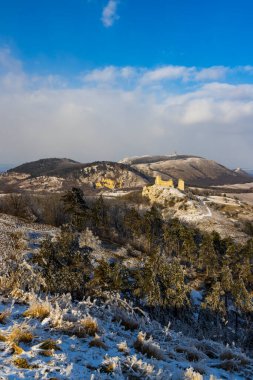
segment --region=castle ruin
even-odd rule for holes
[[[159,174],[155,179],[155,185],[164,187],[173,188],[174,188],[174,183],[172,179],[170,179],[166,181],[162,180],[161,176]],[[180,191],[184,191],[185,189],[185,184],[183,179],[178,179],[178,183],[177,187]]]

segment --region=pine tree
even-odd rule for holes
[[[214,245],[212,237],[208,235],[204,235],[203,240],[200,246],[199,253],[198,265],[200,269],[205,270],[206,277],[211,276],[211,277],[217,273],[219,266],[217,254]]]
[[[181,238],[183,226],[182,225],[178,219],[174,219],[168,223],[165,224],[163,230],[163,235],[164,245],[166,253],[170,256],[175,256],[179,257],[180,255],[182,243]]]
[[[102,196],[100,196],[93,204],[91,208],[91,214],[92,226],[96,233],[101,232],[102,232],[102,230],[108,231],[109,223],[108,211],[107,207]]]
[[[70,226],[71,226],[73,230],[81,231],[87,226],[87,222],[90,216],[89,211],[89,209],[84,198],[84,194],[82,190],[79,188],[72,188],[72,190],[68,191],[63,197],[64,206],[65,212],[69,215],[70,221]]]
[[[111,262],[111,263],[104,259],[103,259],[98,262],[100,264],[95,267],[94,274],[92,279],[88,285],[89,289],[96,293],[107,291],[124,291],[124,268],[117,262]]]
[[[159,212],[155,206],[152,206],[150,210],[145,213],[143,220],[143,226],[144,232],[148,245],[148,251],[151,252],[151,248],[156,246],[160,241],[162,236],[162,220]]]
[[[223,289],[220,281],[216,281],[213,285],[210,290],[206,296],[204,301],[202,305],[202,307],[207,308],[214,312],[218,314],[226,314],[226,310],[225,306],[224,295],[225,293]]]
[[[228,303],[231,292],[231,291],[233,284],[233,278],[231,270],[227,264],[226,266],[226,260],[222,267],[220,275],[220,279],[221,287],[224,292],[224,298],[226,311],[228,311]]]
[[[153,306],[169,307],[174,309],[178,309],[188,304],[188,288],[185,283],[184,272],[182,267],[177,259],[175,259],[170,263],[163,253],[158,254],[155,252],[146,259],[143,269],[137,274],[137,282],[138,286],[135,294],[145,298],[148,305]]]
[[[44,241],[38,254],[33,258],[34,262],[40,266],[46,281],[46,286],[45,290],[54,293],[70,293],[75,297],[79,298],[84,296],[86,283],[89,281],[91,267],[89,259],[89,254],[90,250],[86,247],[82,248],[79,247],[79,234],[66,230],[62,230],[60,235],[56,239],[55,241],[49,238]]]
[[[131,208],[127,210],[124,216],[124,220],[123,221],[127,237],[133,238],[137,238],[141,236],[142,219],[138,212],[137,212],[135,208]]]
[[[232,294],[234,298],[235,305],[238,311],[239,312],[243,312],[247,313],[253,311],[253,307],[252,298],[247,290],[244,282],[242,278],[238,278],[234,283],[232,289]]]
[[[182,244],[180,256],[185,261],[188,263],[194,263],[197,257],[196,256],[197,248],[192,234],[190,230],[189,229],[185,229],[181,232],[180,236],[183,243]]]

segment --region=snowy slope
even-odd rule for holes
[[[105,302],[96,301],[92,302],[88,299],[78,303],[72,302],[68,296],[56,297],[44,302],[50,307],[49,316],[42,320],[22,316],[28,308],[27,302],[31,305],[38,305],[39,300],[29,294],[25,296],[31,300],[14,304],[11,300],[1,299],[0,312],[10,310],[10,316],[6,318],[5,324],[0,325],[0,340],[8,339],[0,343],[0,379],[7,379],[83,379],[182,379],[250,379],[253,375],[253,364],[251,359],[246,358],[242,353],[211,341],[201,341],[185,337],[153,321],[116,296],[108,296]],[[25,343],[19,342],[15,345],[23,350],[20,354],[13,352],[14,348],[10,337],[14,326],[21,328],[33,333],[32,341]],[[95,339],[93,334],[83,332],[80,322],[88,316],[96,321],[98,328]],[[46,350],[41,349],[40,345],[47,339],[52,339],[57,345],[56,349]],[[28,364],[29,369],[19,368],[19,362]],[[139,333],[139,345],[135,342]],[[16,359],[26,359],[22,361]]]

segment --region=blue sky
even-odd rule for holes
[[[101,22],[102,12],[108,1],[98,0],[24,0],[9,0],[2,2],[0,16],[0,41],[11,46],[23,61],[28,69],[61,72],[65,72],[110,65],[121,66],[139,66],[152,67],[160,65],[211,66],[217,65],[234,66],[251,64],[253,59],[253,51],[250,47],[252,43],[253,25],[252,21],[253,5],[251,0],[132,0],[120,0],[116,6],[116,19],[109,28]]]
[[[81,161],[104,159],[118,160],[127,155],[170,153],[175,150],[182,153],[197,154],[218,160],[231,167],[236,166],[250,167],[253,159],[252,149],[253,139],[253,52],[252,48],[253,26],[252,20],[253,4],[252,0],[104,0],[9,0],[1,3],[0,22],[0,109],[2,120],[0,131],[3,137],[0,141],[0,161],[17,163],[48,156],[68,156]]]

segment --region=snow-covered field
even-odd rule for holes
[[[7,316],[0,325],[0,379],[105,379],[165,379],[253,379],[253,361],[240,352],[211,341],[187,338],[149,319],[145,314],[130,305],[116,296],[110,296],[103,302],[94,300],[92,303],[89,299],[79,302],[72,302],[69,296],[56,297],[45,301],[37,300],[34,295],[26,294],[23,304],[2,298],[0,304],[0,319],[3,312],[7,312]],[[39,311],[39,304],[44,307],[44,319],[37,313],[38,319],[31,312],[29,317],[23,315],[30,307]]]

